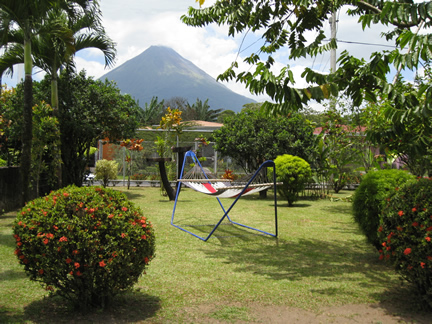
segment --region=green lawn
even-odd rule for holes
[[[13,252],[15,248],[11,227],[16,214],[12,213],[0,216],[0,323],[18,322],[35,323],[58,322],[152,322],[156,323],[177,322],[206,322],[210,319],[223,322],[250,321],[250,305],[282,305],[311,311],[325,307],[352,304],[401,304],[401,311],[412,309],[416,299],[410,286],[401,282],[392,269],[379,260],[377,252],[366,244],[351,216],[351,204],[343,201],[317,200],[300,200],[293,208],[288,208],[286,201],[278,200],[279,238],[257,235],[250,230],[230,225],[222,225],[208,242],[204,242],[170,225],[173,203],[161,196],[159,188],[119,188],[115,190],[123,190],[131,200],[141,206],[145,214],[154,225],[157,238],[157,248],[156,257],[148,267],[147,274],[142,277],[133,292],[118,297],[109,309],[89,314],[80,314],[70,309],[59,298],[46,298],[47,294],[39,285],[27,279]],[[207,225],[216,223],[222,214],[217,200],[187,189],[181,192],[176,214],[176,222],[183,224],[196,233],[204,236],[212,229]],[[274,231],[274,205],[270,194],[268,199],[262,200],[255,196],[241,198],[230,214],[232,219],[267,231]],[[353,192],[341,192],[338,196],[347,196]],[[223,203],[230,204],[232,200],[222,200]]]

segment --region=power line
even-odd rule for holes
[[[396,46],[391,45],[381,44],[367,43],[363,42],[347,41],[337,39],[336,41],[338,42],[352,44],[364,45],[375,46],[387,47],[392,48],[396,48]],[[325,40],[328,41],[330,40]]]

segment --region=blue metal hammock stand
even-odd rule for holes
[[[211,184],[211,179],[208,178],[197,157],[192,151],[187,151],[184,157],[183,163],[177,187],[175,200],[172,214],[171,225],[188,233],[200,239],[200,240],[207,241],[213,234],[225,218],[231,223],[240,226],[256,231],[269,236],[278,237],[277,203],[276,181],[275,166],[274,161],[267,161],[262,164],[249,181],[236,195],[234,200],[228,209],[225,209],[223,205],[218,197],[216,197],[224,213],[222,217],[207,236],[205,237],[200,236],[174,223],[174,217],[180,191],[180,187],[182,184],[182,179],[184,171],[185,164],[188,157],[192,158],[194,164],[199,166],[208,183]],[[269,185],[273,186],[274,192],[274,200],[275,222],[275,233],[271,233],[258,229],[239,223],[232,221],[230,217],[229,218],[229,213],[237,202],[247,191],[249,186],[252,186],[251,183],[263,168],[268,167],[273,167],[273,176],[274,182]]]

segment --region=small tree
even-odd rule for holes
[[[283,182],[283,184],[277,188],[280,195],[287,199],[289,207],[293,206],[293,203],[298,200],[298,196],[299,192],[303,190],[306,182],[310,179],[311,175],[311,169],[309,163],[299,157],[286,154],[277,157],[274,161],[276,169],[276,173],[277,181]]]
[[[102,183],[104,187],[107,187],[108,183],[109,180],[117,178],[118,164],[117,162],[103,159],[96,162],[95,177],[95,179],[102,180],[103,183]]]
[[[128,153],[126,157],[126,161],[128,164],[128,168],[127,172],[128,176],[128,183],[127,187],[129,191],[130,187],[130,178],[131,174],[132,156],[132,152],[135,151],[139,151],[143,150],[143,146],[140,144],[145,140],[141,139],[127,139],[122,141],[121,141],[120,145],[122,146],[120,147],[125,147],[127,149]]]

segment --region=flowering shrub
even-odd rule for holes
[[[42,282],[47,290],[54,292],[81,307],[91,306],[98,307],[105,306],[114,295],[133,286],[144,271],[147,265],[154,256],[155,238],[152,226],[139,208],[135,206],[120,192],[100,187],[79,187],[70,186],[30,202],[19,212],[13,229],[17,247],[15,253],[31,280]]]
[[[395,195],[389,199],[386,210],[384,209],[378,231],[378,236],[381,242],[380,259],[385,259],[390,261],[394,265],[397,272],[401,274],[403,278],[415,284],[428,303],[432,308],[432,181],[428,179],[422,179],[417,182],[410,183],[399,189]]]
[[[377,236],[377,230],[379,226],[381,210],[386,207],[387,198],[391,196],[395,191],[395,189],[401,186],[410,180],[415,180],[414,176],[405,171],[393,169],[394,170],[382,170],[369,172],[364,176],[361,183],[354,193],[353,198],[353,214],[355,222],[357,222],[361,230],[366,237],[367,241],[379,250],[381,249],[381,243]]]
[[[141,173],[137,173],[133,175],[131,175],[131,179],[134,180],[145,180],[147,179],[147,175]]]

